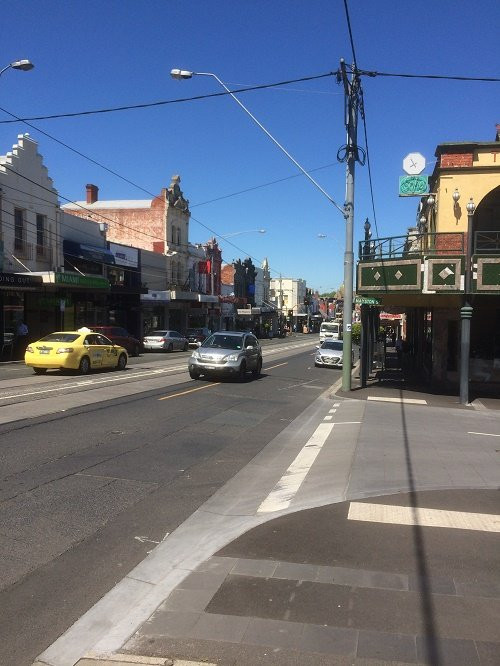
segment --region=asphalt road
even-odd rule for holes
[[[95,373],[82,379],[56,373],[39,378],[21,365],[0,368],[0,452],[2,459],[2,478],[0,488],[0,664],[26,666],[124,576],[155,546],[196,510],[340,376],[340,371],[314,368],[312,357],[316,337],[278,341],[265,346],[263,377],[246,383],[190,381],[185,368],[188,354],[176,353],[166,357],[148,354],[132,360],[124,373]]]

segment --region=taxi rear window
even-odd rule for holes
[[[69,343],[73,342],[79,338],[81,334],[75,333],[54,333],[46,336],[41,339],[41,341],[46,342],[62,342]]]

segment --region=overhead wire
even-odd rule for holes
[[[168,105],[219,97],[233,94],[265,89],[274,88],[287,85],[294,83],[320,79],[322,78],[334,76],[335,72],[329,72],[321,74],[278,82],[244,87],[229,91],[219,92],[161,101],[132,105],[128,105],[76,112],[21,118],[14,120],[6,120],[0,121],[0,124],[9,124],[18,121],[24,122],[34,120],[46,120],[93,115],[115,112],[148,108]],[[10,115],[14,115],[4,109],[0,106],[0,110]]]

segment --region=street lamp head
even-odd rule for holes
[[[20,70],[24,71],[28,71],[34,68],[34,65],[30,60],[26,59],[21,59],[23,60],[18,60],[11,63],[10,66],[11,68]]]
[[[194,72],[185,70],[177,69],[172,69],[170,73],[172,78],[179,80],[188,79],[193,77]]]
[[[327,237],[327,235],[325,234],[319,233],[318,236],[318,238],[323,239]]]
[[[431,207],[433,206],[435,202],[435,198],[431,195],[430,194],[427,198],[427,203],[429,207]]]
[[[370,231],[371,227],[371,225],[367,217],[364,224],[364,228],[365,232],[366,232]]]
[[[469,215],[473,215],[475,211],[475,207],[476,207],[472,197],[471,197],[469,202],[467,203],[466,208]]]
[[[457,188],[456,188],[453,193],[452,195],[454,203],[457,204],[460,198],[460,194]]]

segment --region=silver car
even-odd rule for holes
[[[161,351],[170,352],[177,350],[187,351],[188,347],[188,339],[175,330],[155,330],[148,334],[143,340],[143,346],[144,350],[155,351]]]
[[[188,363],[189,374],[192,379],[198,379],[201,375],[210,376],[232,376],[242,381],[246,380],[247,372],[251,370],[253,377],[259,377],[262,367],[262,350],[256,337],[252,334],[247,332],[227,331],[221,331],[210,335],[190,357]]]
[[[342,367],[343,363],[343,341],[337,340],[325,340],[317,349],[314,361],[316,367]],[[354,351],[352,354],[352,361],[354,364]]]

